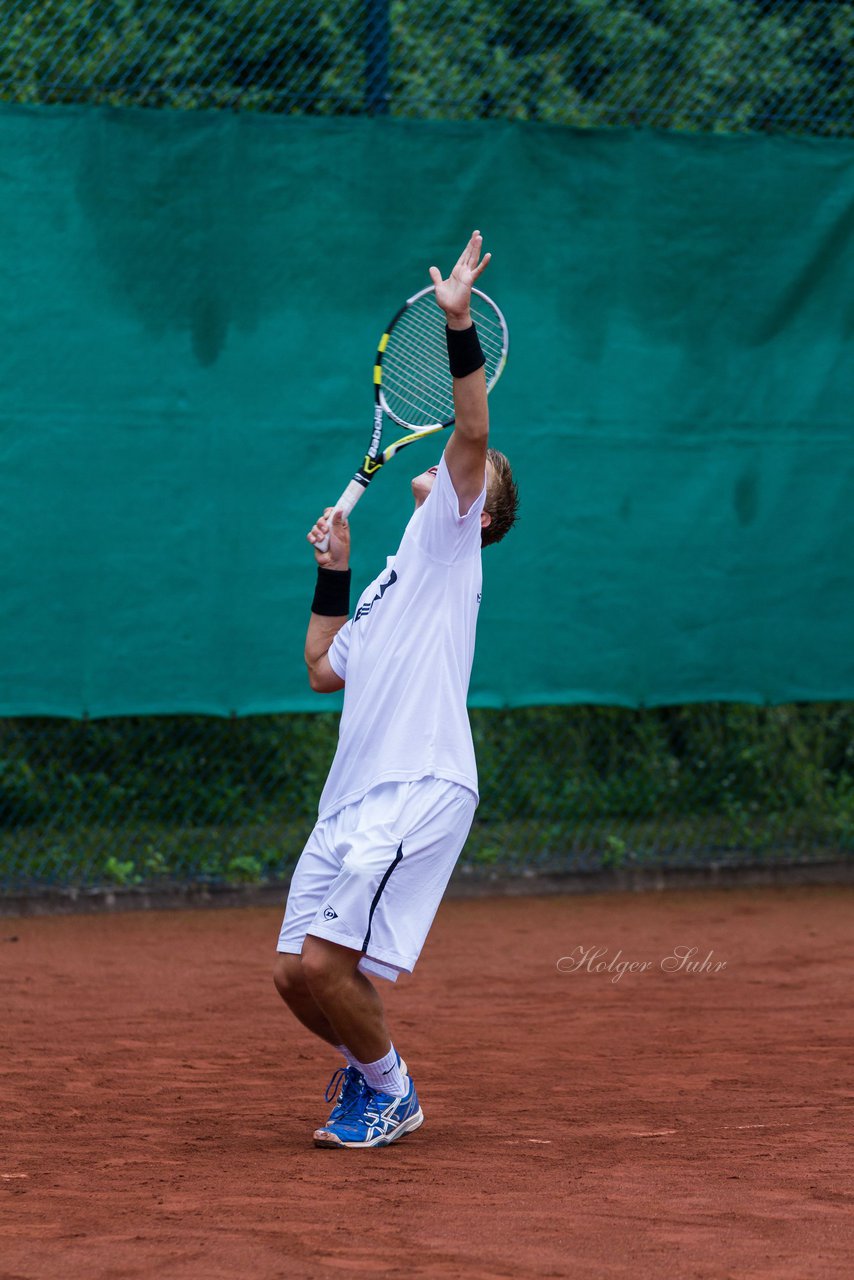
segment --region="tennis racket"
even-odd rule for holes
[[[434,285],[428,286],[409,298],[394,316],[379,341],[373,373],[375,399],[371,442],[362,462],[330,514],[340,510],[347,518],[381,467],[406,446],[449,427],[454,423],[453,382],[449,369],[445,332],[445,316],[434,300]],[[487,392],[491,391],[504,370],[509,347],[508,327],[501,311],[486,294],[472,288],[470,308],[484,354]],[[385,417],[408,433],[381,448]],[[329,533],[314,548],[324,552],[329,544]]]

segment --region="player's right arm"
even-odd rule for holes
[[[349,571],[350,539],[349,524],[340,511],[336,511],[330,527],[329,520],[333,508],[328,508],[308,532],[307,539],[315,548],[315,559],[324,581],[318,585],[307,630],[304,655],[311,689],[316,692],[334,692],[344,687],[344,682],[332,668],[328,654],[335,637],[349,619]],[[318,550],[316,544],[324,539],[330,532],[329,547],[324,551]],[[341,613],[335,612],[337,599],[344,603],[346,590],[347,604]],[[342,575],[340,580],[335,579],[337,574]]]

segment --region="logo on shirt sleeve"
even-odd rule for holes
[[[358,622],[360,618],[369,614],[372,609],[383,597],[386,591],[398,580],[396,571],[392,569],[386,581],[380,584],[377,593],[372,600],[360,606],[354,614],[353,623]]]

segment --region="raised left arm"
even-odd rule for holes
[[[444,281],[437,267],[430,268],[437,303],[445,313],[453,382],[455,425],[445,450],[445,459],[459,502],[461,512],[465,514],[483,490],[489,429],[489,422],[486,381],[478,344],[475,339],[470,309],[471,288],[491,260],[489,252],[481,258],[482,235],[475,230],[450,276]]]

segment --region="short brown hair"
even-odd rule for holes
[[[486,457],[492,465],[493,474],[488,487],[484,509],[491,515],[491,522],[483,528],[481,537],[482,547],[499,542],[513,526],[516,521],[518,512],[518,489],[512,475],[510,464],[505,455],[493,448],[488,448]]]

